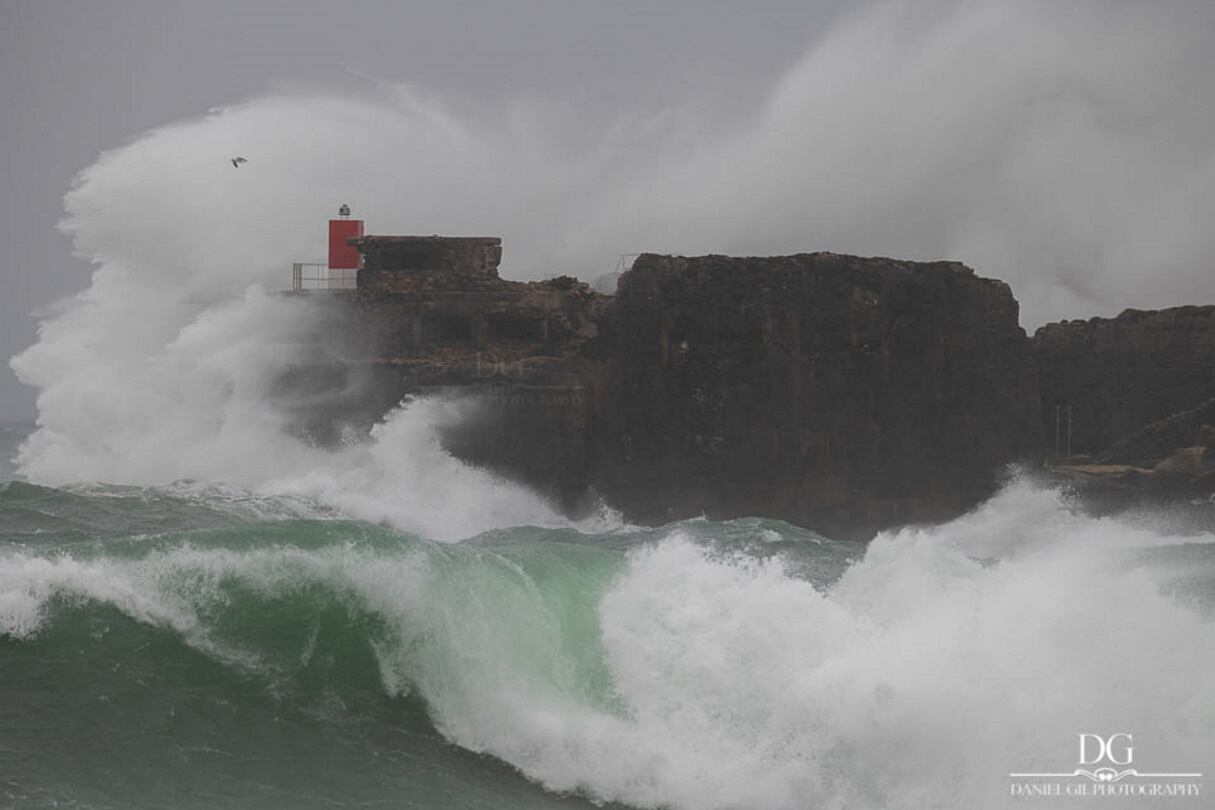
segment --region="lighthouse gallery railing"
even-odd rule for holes
[[[292,287],[293,291],[336,290],[353,290],[357,288],[357,270],[330,268],[327,262],[318,261],[316,262],[293,262],[292,267]]]

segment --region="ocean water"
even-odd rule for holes
[[[1203,532],[1179,536],[1079,514],[1064,494],[1016,478],[992,501],[951,524],[884,534],[867,546],[838,542],[774,520],[687,521],[659,528],[507,526],[443,541],[338,513],[317,501],[186,481],[161,486],[0,483],[0,806],[98,808],[527,808],[613,806],[689,808],[943,808],[1075,806],[1079,798],[1013,798],[1010,772],[1073,770],[1077,733],[1133,733],[1141,772],[1203,771],[1215,756],[1215,543]],[[1206,806],[1204,798],[1139,799],[1135,806]]]

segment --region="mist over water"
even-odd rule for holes
[[[254,486],[331,462],[282,435],[284,415],[266,403],[275,371],[304,359],[322,360],[341,349],[317,340],[317,302],[270,294],[286,286],[290,261],[323,254],[324,220],[345,201],[378,233],[501,234],[505,241],[505,273],[521,278],[570,273],[592,278],[612,268],[620,252],[771,254],[823,249],[924,259],[958,258],[1011,283],[1030,327],[1046,319],[1202,300],[1212,294],[1215,116],[1207,100],[1209,7],[1179,2],[1147,12],[1103,3],[1029,3],[887,4],[858,15],[824,37],[776,84],[754,120],[721,122],[686,109],[625,119],[589,143],[559,143],[545,122],[557,112],[507,103],[478,117],[457,118],[438,100],[406,86],[371,88],[363,98],[286,94],[263,97],[147,133],[86,167],[67,196],[64,229],[97,268],[90,287],[43,320],[37,344],[11,361],[21,379],[39,390],[39,431],[22,452],[20,466],[36,481],[100,480],[156,483],[181,477]],[[250,160],[238,170],[227,162],[237,153]]]
[[[35,427],[32,423],[12,422],[4,423],[0,421],[0,481],[10,480],[16,473],[16,467],[15,460],[19,446],[26,437],[34,431]]]
[[[1023,323],[1209,298],[1214,202],[1208,8],[1031,3],[886,4],[830,32],[769,93],[757,119],[722,123],[689,109],[634,116],[587,144],[560,143],[526,104],[461,119],[415,89],[379,87],[356,99],[297,93],[263,97],[147,133],[85,168],[67,196],[64,229],[97,268],[87,291],[56,306],[13,368],[39,391],[39,423],[16,457],[24,482],[0,483],[0,693],[17,696],[0,708],[0,797],[24,806],[320,806],[359,801],[418,807],[585,806],[585,799],[670,808],[1007,807],[1009,771],[1074,768],[1076,733],[1134,733],[1143,770],[1209,771],[1215,752],[1215,554],[1211,536],[1083,517],[1059,493],[1018,478],[976,512],[941,526],[888,532],[862,548],[760,518],[637,529],[605,517],[573,526],[529,490],[456,461],[439,446],[436,428],[462,418],[458,402],[414,400],[338,448],[317,448],[291,431],[295,404],[273,385],[285,368],[343,357],[342,342],[325,337],[323,298],[280,296],[292,261],[323,254],[324,220],[345,201],[379,233],[502,234],[508,276],[600,275],[625,251],[773,253],[823,249],[924,259],[958,258],[1009,282],[1024,304]]]

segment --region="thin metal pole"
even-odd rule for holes
[[[1055,407],[1055,443],[1054,448],[1056,457],[1061,456],[1061,406],[1057,404]]]
[[[1072,406],[1069,402],[1067,412],[1067,454],[1070,459],[1072,453]]]

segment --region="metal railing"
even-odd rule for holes
[[[353,290],[357,288],[357,270],[330,268],[326,262],[295,262],[292,266],[292,291],[314,291]]]

